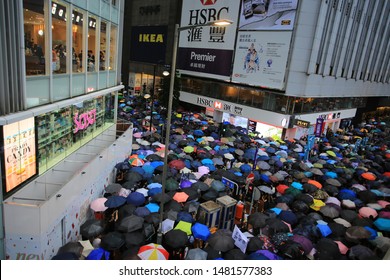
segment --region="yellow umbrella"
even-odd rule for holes
[[[322,200],[314,199],[313,200],[313,204],[309,207],[316,211],[319,211],[321,207],[325,206],[326,205]]]
[[[191,235],[192,233],[191,229],[192,225],[191,223],[183,221],[179,221],[179,222],[174,229],[176,229],[180,230],[184,232],[188,235]]]
[[[333,151],[329,150],[325,152],[327,153],[327,154],[333,157],[336,157],[336,155]]]

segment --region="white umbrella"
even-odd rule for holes
[[[174,225],[175,221],[169,219],[165,219],[162,223],[162,233],[164,234],[173,229],[174,227]]]
[[[144,188],[139,188],[141,189],[137,189],[136,192],[142,193],[146,198],[148,195],[148,189]]]
[[[224,156],[226,159],[233,160],[234,158],[234,157],[231,153],[228,153],[224,154]]]

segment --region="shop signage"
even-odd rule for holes
[[[301,120],[295,119],[295,125],[300,126],[298,127],[308,128],[310,126],[310,122],[305,121]]]
[[[73,118],[73,119],[75,127],[73,132],[74,132],[75,135],[78,131],[84,130],[95,123],[96,121],[96,109],[93,109],[93,110],[86,112],[80,115],[77,113],[76,112]]]
[[[4,144],[4,157],[5,169],[6,191],[7,193],[31,177],[36,174],[36,158],[35,135],[35,129],[34,118],[30,118],[18,122],[3,126]]]
[[[197,104],[202,106],[209,107],[219,110],[232,113],[233,114],[238,115],[242,115],[243,108],[232,104],[225,103],[221,101],[215,101],[212,99],[202,97],[198,97],[196,101]]]
[[[158,14],[160,11],[160,5],[154,5],[152,6],[143,6],[139,8],[139,14],[142,15],[147,15]]]
[[[249,119],[248,122],[248,131],[253,133],[254,131],[255,133],[256,129],[257,122]]]
[[[324,119],[322,118],[317,118],[314,132],[316,137],[321,137],[323,125],[324,123]]]
[[[321,118],[325,120],[329,120],[333,119],[340,118],[341,114],[341,112],[337,112],[339,113],[335,113],[323,114],[319,115],[319,118]]]

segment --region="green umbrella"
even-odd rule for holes
[[[185,154],[186,153],[190,153],[194,152],[194,147],[190,146],[186,146],[184,149]]]
[[[188,235],[191,235],[192,233],[191,229],[192,225],[191,223],[183,221],[180,221],[176,226],[174,229],[180,230],[184,232]]]
[[[166,185],[166,190],[169,191],[177,190],[179,186],[179,184],[175,179],[171,178],[169,178],[168,180],[167,178]]]

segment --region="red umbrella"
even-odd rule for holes
[[[184,168],[185,166],[185,165],[184,161],[180,160],[173,160],[169,163],[169,167],[173,168],[177,170],[180,170]]]
[[[165,249],[165,248],[158,244],[152,243],[148,244],[140,247],[139,251],[138,252],[138,256],[143,260],[166,260],[169,258],[169,254]]]
[[[376,180],[376,175],[370,172],[365,172],[361,174],[362,177],[367,180],[372,181]]]
[[[322,189],[322,184],[319,182],[315,180],[308,180],[307,183],[313,185],[319,189]]]

